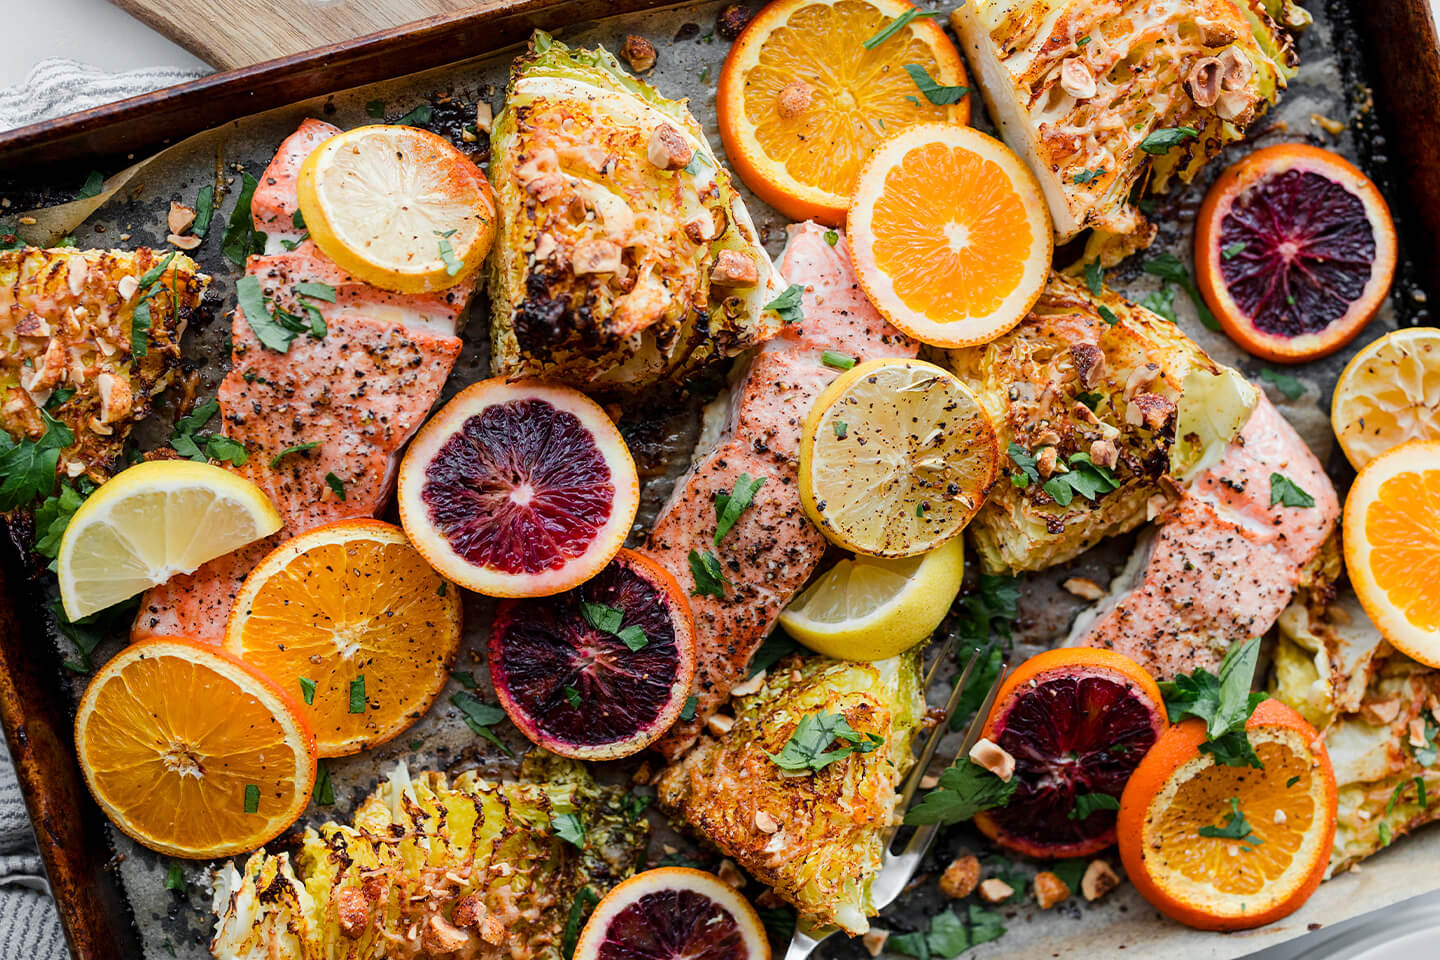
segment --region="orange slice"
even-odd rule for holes
[[[222,652],[186,639],[164,637],[127,646],[96,673],[80,701],[76,721],[76,747],[84,777],[97,802],[119,829],[146,847],[171,856],[204,859],[228,856],[259,848],[293,824],[309,801],[317,770],[314,735],[294,703],[280,688]]]
[[[771,952],[765,928],[754,908],[740,893],[711,873],[684,867],[662,867],[638,873],[616,886],[600,901],[579,936],[573,960],[684,960],[691,957],[706,960],[770,960]]]
[[[1343,517],[1343,540],[1347,571],[1360,602],[1386,639],[1404,654],[1429,665],[1440,667],[1440,441],[1417,440],[1401,445],[1373,459],[1360,471],[1347,496]]]
[[[914,17],[914,7],[905,0],[777,0],[760,11],[732,47],[720,75],[716,107],[722,139],[729,160],[746,185],[763,200],[794,220],[813,219],[835,227],[843,223],[852,190],[864,162],[886,137],[918,121],[969,122],[969,97],[956,90],[924,92],[919,83],[946,88],[966,86],[966,74],[957,50],[933,19]],[[865,44],[904,16],[912,17],[889,36],[866,49]]]
[[[1053,238],[1048,211],[1038,183],[1020,158],[1002,143],[968,127],[952,124],[916,124],[883,144],[872,156],[859,177],[848,218],[850,249],[863,290],[891,323],[912,336],[935,346],[958,347],[986,342],[1009,331],[1028,313],[1043,289],[1050,266]]]
[[[1330,856],[1336,822],[1337,789],[1332,767],[1321,736],[1292,709],[1272,698],[1257,706],[1246,731],[1264,769],[1221,765],[1199,748],[1206,739],[1205,722],[1192,718],[1169,728],[1146,755],[1125,787],[1117,820],[1119,848],[1127,874],[1141,894],[1160,911],[1191,927],[1216,930],[1246,929],[1275,921],[1295,911],[1313,894],[1324,875]]]
[[[395,525],[359,518],[328,524],[290,539],[266,556],[247,578],[236,597],[226,631],[225,649],[269,677],[303,705],[301,710],[316,733],[320,757],[345,756],[396,737],[428,709],[443,688],[460,646],[460,591],[436,572]]]

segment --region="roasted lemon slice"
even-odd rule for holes
[[[104,484],[76,511],[64,533],[55,563],[65,613],[72,620],[100,611],[182,573],[192,572],[203,563],[277,531],[283,523],[271,501],[254,483],[218,466],[182,460],[163,460],[133,465]]]
[[[1331,414],[1333,431],[1351,464],[1358,470],[1380,454],[1404,442],[1417,439],[1440,440],[1440,328],[1422,327],[1394,331],[1362,348],[1346,366],[1335,387]]]
[[[820,396],[805,419],[800,448],[800,494],[808,516],[832,542],[857,553],[881,557],[907,557],[932,550],[960,532],[977,511],[997,472],[998,446],[991,421],[973,392],[952,374],[935,365],[917,360],[883,359],[860,364],[837,378]]]
[[[352,129],[324,141],[306,158],[298,177],[298,196],[305,227],[321,250],[344,270],[374,286],[405,293],[429,292],[453,286],[481,266],[495,234],[495,208],[490,185],[478,167],[446,140],[425,130],[399,125],[371,125]]]

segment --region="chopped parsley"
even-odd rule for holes
[[[324,479],[327,485],[337,498],[343,502],[347,500],[344,482],[333,472],[327,472]]]
[[[848,433],[848,424],[843,421],[837,420],[832,422],[832,429],[837,439],[845,439]]]
[[[349,698],[348,709],[351,714],[365,713],[367,706],[367,701],[364,674],[358,676],[349,683]]]
[[[618,638],[633,652],[644,648],[648,643],[648,638],[638,625],[622,626],[625,614],[621,610],[604,604],[581,601],[580,605],[583,618],[595,629]],[[578,706],[578,692],[572,702],[572,706]]]
[[[698,703],[698,696],[691,694],[686,700],[679,715],[679,720],[687,722],[692,721],[695,716]]]
[[[1085,168],[1073,175],[1072,179],[1074,183],[1081,184],[1088,184],[1093,182],[1105,174],[1105,169],[1101,168],[1091,169]]]
[[[803,716],[778,754],[767,753],[771,760],[786,773],[799,775],[819,772],[831,764],[852,754],[871,752],[884,743],[884,738],[874,733],[862,734],[851,728],[844,714],[821,711]],[[838,741],[843,745],[831,750],[831,746]]]
[[[458,691],[450,697],[450,703],[460,710],[462,718],[474,733],[496,746],[509,756],[514,754],[490,728],[507,717],[502,708],[483,702],[466,691]]]
[[[775,311],[783,323],[788,324],[802,321],[804,317],[802,306],[802,296],[805,288],[799,284],[791,284],[773,300],[766,304],[763,309]]]
[[[243,812],[249,814],[257,813],[259,808],[260,792],[259,786],[255,784],[246,784],[244,788],[243,801]]]
[[[886,942],[886,947],[894,952],[924,960],[950,960],[971,947],[998,939],[1006,932],[1001,914],[972,903],[967,905],[967,920],[963,922],[956,913],[948,907],[930,921],[928,931],[892,935]]]
[[[63,534],[75,512],[85,499],[84,493],[67,483],[61,482],[57,493],[47,497],[34,509],[33,518],[35,536],[34,551],[42,556],[52,560],[57,556]]]
[[[829,246],[833,247],[837,244],[839,237],[838,231],[833,229],[825,230],[824,237],[825,241]]]
[[[1101,304],[1097,306],[1097,311],[1099,315],[1108,325],[1113,326],[1119,322],[1118,316],[1107,305]]]
[[[365,111],[370,117],[379,119],[384,117],[385,113],[385,101],[376,99],[367,102],[365,106]]]
[[[581,704],[581,696],[578,690],[572,686],[566,685],[563,688],[564,695],[567,701],[572,708],[578,710]]]
[[[931,104],[939,106],[948,106],[959,102],[969,93],[969,87],[962,85],[943,85],[934,80],[923,66],[915,64],[905,64],[904,68],[921,92]]]
[[[452,229],[444,232],[432,231],[438,238],[438,252],[445,265],[447,274],[452,277],[458,275],[463,268],[463,264],[456,255],[449,238],[457,231]]]
[[[266,233],[255,230],[252,211],[253,196],[258,183],[255,177],[247,172],[242,174],[242,184],[235,206],[230,215],[222,239],[222,251],[226,258],[237,266],[243,267],[248,256],[253,253],[263,253],[266,239]]]
[[[89,174],[85,182],[76,193],[76,199],[86,199],[98,196],[102,192],[104,178],[102,173],[93,169]]]
[[[1316,504],[1313,496],[1301,488],[1293,481],[1281,473],[1272,472],[1270,476],[1270,499],[1269,504],[1272,508],[1278,504],[1288,507],[1309,508]]]
[[[800,646],[784,631],[777,630],[769,634],[752,657],[748,666],[747,677],[752,677],[763,670],[767,670],[785,657],[797,651]]]
[[[572,960],[579,935],[590,914],[598,904],[600,898],[593,889],[587,885],[577,891],[572,901],[562,935],[561,948],[563,960]]]
[[[1077,400],[1091,410],[1092,412],[1097,410],[1099,405],[1104,399],[1104,395],[1098,392],[1079,392],[1076,396]]]
[[[1084,264],[1084,274],[1087,285],[1092,295],[1099,296],[1103,293],[1103,268],[1098,257]]]
[[[1427,788],[1423,777],[1416,775],[1397,784],[1390,797],[1384,810],[1384,815],[1389,816],[1401,799],[1404,791],[1413,784],[1416,789],[1416,801],[1422,809],[1428,808]]]
[[[474,690],[477,686],[477,682],[472,671],[456,671],[452,673],[452,678],[463,687],[468,690]]]
[[[74,433],[42,408],[39,413],[46,428],[38,440],[23,439],[17,443],[6,431],[0,430],[0,511],[10,511],[48,495],[56,489],[58,464],[61,450],[75,442]]]
[[[717,556],[711,551],[700,552],[693,549],[689,552],[688,560],[694,582],[694,589],[690,592],[695,596],[708,595],[723,599],[725,585],[730,583]]]
[[[313,705],[316,691],[316,681],[301,676],[298,680],[302,693],[305,704],[309,705]]]
[[[1176,323],[1177,319],[1174,308],[1175,288],[1165,282],[1159,289],[1148,294],[1139,302],[1140,306],[1165,319],[1172,323]]]
[[[1223,825],[1219,826],[1208,825],[1198,828],[1198,834],[1203,837],[1235,840],[1252,846],[1242,848],[1249,852],[1253,852],[1253,847],[1265,842],[1252,832],[1252,827],[1241,810],[1238,797],[1232,797],[1227,800],[1231,808]]]
[[[944,14],[940,12],[924,12],[911,8],[896,17],[883,27],[875,34],[862,43],[864,49],[871,50],[903,29],[913,20],[920,17],[935,19],[943,18]]]
[[[1106,793],[1085,793],[1076,795],[1076,801],[1075,808],[1067,815],[1067,819],[1083,821],[1098,811],[1111,810],[1118,810],[1120,805],[1118,798]]]
[[[822,363],[826,366],[841,370],[848,370],[854,367],[856,363],[856,359],[850,355],[826,349],[822,354]]]
[[[1229,261],[1243,252],[1247,247],[1247,243],[1243,241],[1239,241],[1228,245],[1222,249],[1221,254],[1223,260]]]
[[[206,184],[198,192],[196,206],[196,218],[191,228],[191,232],[194,236],[203,238],[207,235],[214,214],[214,186]]]
[[[1148,134],[1139,144],[1140,149],[1152,155],[1164,155],[1184,141],[1197,137],[1199,132],[1196,128],[1185,126],[1157,129]]]
[[[1022,490],[1029,487],[1032,482],[1039,482],[1040,478],[1038,471],[1036,458],[1017,443],[1011,440],[1007,448],[1008,455],[1020,472],[1011,472],[1010,479],[1013,486]]]
[[[303,452],[320,447],[320,441],[307,441],[292,445],[283,449],[272,457],[269,463],[270,470],[277,469],[281,461],[292,454]]]
[[[1293,375],[1266,367],[1260,371],[1260,379],[1272,384],[1288,399],[1296,399],[1303,395],[1306,391],[1304,384]]]
[[[1184,263],[1174,254],[1166,251],[1146,261],[1141,268],[1147,273],[1178,285],[1184,290],[1194,306],[1202,323],[1207,329],[1218,332],[1221,328],[1201,295]]]
[[[556,835],[572,844],[579,849],[584,849],[586,842],[586,828],[579,814],[573,813],[556,814],[551,816],[551,825]]]
[[[1417,762],[1425,767],[1433,766],[1436,762],[1440,750],[1437,746],[1437,735],[1440,735],[1440,726],[1428,712],[1424,718],[1422,737],[1425,745],[1414,748],[1414,755]]]
[[[753,502],[755,494],[768,478],[763,476],[752,478],[746,473],[742,473],[736,480],[730,493],[716,493],[714,500],[714,506],[716,513],[716,529],[713,540],[717,548],[742,514]]]
[[[1258,769],[1264,768],[1246,734],[1245,726],[1256,706],[1266,698],[1266,694],[1250,692],[1258,657],[1260,642],[1257,637],[1244,642],[1233,644],[1220,665],[1218,676],[1198,667],[1192,674],[1178,674],[1174,680],[1159,682],[1171,723],[1175,723],[1187,717],[1197,717],[1206,723],[1207,740],[1199,749],[1213,755],[1216,762],[1229,766],[1250,766]]]
[[[1097,502],[1100,497],[1119,488],[1120,484],[1110,469],[1094,464],[1088,453],[1079,452],[1069,455],[1068,461],[1070,468],[1068,472],[1054,475],[1044,483],[1043,489],[1059,506],[1068,506],[1073,500],[1075,494],[1079,494],[1092,502]]]
[[[428,125],[432,121],[433,109],[429,104],[419,104],[394,122],[399,125],[407,125],[423,127]]]
[[[237,301],[244,318],[265,348],[281,353],[286,353],[296,336],[305,329],[304,325],[284,311],[271,312],[259,279],[253,276],[244,276],[236,282]]]
[[[1076,47],[1082,47],[1091,42],[1092,39],[1090,35],[1085,35],[1076,40]]]
[[[178,863],[172,862],[168,866],[165,887],[168,891],[178,892],[183,894],[186,890],[187,886],[182,869]]]
[[[131,353],[133,358],[140,359],[148,355],[148,333],[152,326],[151,305],[150,300],[162,293],[165,289],[157,286],[165,271],[178,255],[173,251],[140,277],[136,293],[138,299],[131,318]],[[172,274],[172,289],[175,282]]]
[[[331,303],[336,303],[336,291],[333,286],[323,283],[311,281],[303,281],[293,285],[294,292],[307,297]]]
[[[331,776],[326,761],[322,759],[317,762],[317,779],[312,795],[313,802],[320,806],[328,806],[333,805],[335,801]]]
[[[941,774],[937,787],[926,794],[905,814],[904,823],[909,825],[928,824],[950,825],[971,819],[976,813],[1007,805],[1019,785],[1019,781],[1013,778],[1007,783],[991,772],[965,757],[961,757]]]

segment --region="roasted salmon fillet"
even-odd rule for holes
[[[297,334],[282,353],[265,345],[240,307],[233,318],[232,367],[217,392],[226,434],[245,445],[251,456],[237,471],[254,481],[273,501],[287,525],[278,535],[209,563],[191,575],[181,575],[145,594],[132,634],[136,638],[177,633],[215,642],[221,638],[234,594],[255,563],[280,540],[330,521],[377,514],[387,502],[400,452],[429,413],[461,349],[456,333],[477,285],[473,274],[450,289],[431,294],[402,294],[381,290],[347,275],[295,226],[296,177],[306,155],[340,129],[310,118],[284,142],[262,176],[251,203],[255,228],[267,234],[267,248],[282,251],[248,258],[246,273],[259,281],[266,310],[321,318],[310,332]],[[323,291],[319,298],[300,292],[316,285]]]
[[[1339,515],[1339,497],[1320,464],[1295,431],[1263,396],[1248,423],[1215,466],[1201,473],[1161,518],[1152,536],[1143,541],[1107,597],[1076,620],[1070,643],[1113,649],[1132,657],[1157,678],[1166,679],[1203,667],[1214,672],[1231,644],[1266,633],[1289,603],[1305,571],[1327,541]],[[1282,492],[1288,482],[1314,502],[1306,506]]]
[[[843,234],[830,246],[823,227],[809,222],[792,226],[779,271],[788,282],[803,286],[803,321],[787,326],[745,365],[730,393],[725,423],[711,446],[699,451],[655,520],[646,549],[689,590],[695,585],[691,556],[715,555],[729,580],[722,597],[692,592],[690,601],[695,620],[697,659],[694,720],[678,722],[656,747],[671,758],[679,756],[744,675],[752,655],[773,627],[781,610],[799,593],[827,549],[825,539],[804,514],[798,490],[798,450],[804,416],[820,393],[840,372],[821,362],[824,350],[842,351],[863,360],[885,357],[914,357],[919,345],[887,324],[864,296],[854,275]],[[765,480],[728,534],[716,546],[716,496],[730,494],[742,474]]]
[[[62,478],[86,477],[98,485],[113,473],[132,426],[150,413],[152,398],[170,385],[180,360],[180,339],[210,280],[190,258],[179,252],[25,248],[0,252],[0,427],[15,441],[37,440],[47,432],[46,415],[69,428],[75,441],[60,451],[57,471]]]

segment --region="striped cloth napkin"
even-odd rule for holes
[[[57,58],[39,61],[22,84],[0,91],[0,130],[6,130],[69,113],[76,112],[186,81],[204,75],[199,71],[176,68],[149,68],[119,73],[107,73],[73,60]]]

